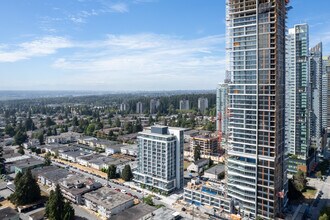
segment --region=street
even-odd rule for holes
[[[324,206],[330,206],[330,180],[329,173],[327,173],[326,178],[324,181],[316,178],[310,178],[308,181],[308,185],[313,187],[317,189],[317,192],[314,199],[313,204],[313,205],[310,210],[312,210],[310,212],[312,220],[317,220],[321,211],[322,210]],[[315,201],[316,203],[317,198],[316,198],[319,193],[320,192],[324,193],[322,194],[316,207],[314,205]],[[325,150],[324,155],[325,159],[329,159],[329,149]]]

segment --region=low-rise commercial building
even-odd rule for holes
[[[76,149],[78,150],[72,151],[68,151],[60,153],[59,152],[59,157],[64,160],[70,161],[71,162],[75,162],[73,163],[77,162],[77,158],[81,157],[82,156],[87,155],[87,153],[83,151]]]
[[[123,145],[125,146],[121,147],[121,153],[127,155],[133,156],[137,156],[138,154],[138,146],[136,145]]]
[[[111,216],[121,212],[126,209],[132,207],[134,203],[133,198],[129,196],[119,192],[117,192],[106,187],[103,187],[99,189],[92,192],[87,193],[84,195],[85,205],[86,207],[95,212],[96,212],[106,219],[110,219]]]
[[[204,173],[203,177],[213,179],[218,179],[218,177],[220,174],[225,172],[225,165],[221,164],[217,164],[219,165],[214,166],[209,169],[205,170]]]
[[[46,137],[46,143],[49,144],[55,143],[62,144],[72,143],[77,142],[77,141],[81,136],[81,134],[74,132],[65,132],[67,133],[62,133],[59,135]]]
[[[139,204],[127,209],[120,213],[116,215],[111,217],[111,220],[144,220],[151,219],[151,218],[153,215],[153,210],[154,212],[157,208],[153,207],[155,206],[150,206],[144,203],[141,203]]]
[[[70,201],[77,204],[82,204],[82,195],[86,193],[97,189],[103,186],[102,185],[102,184],[90,178],[86,178],[85,176],[76,174],[70,174],[69,176],[60,180],[59,182],[63,196]]]
[[[12,164],[11,165],[11,169],[10,171],[14,170],[15,174],[19,173],[20,172],[22,173],[29,169],[31,169],[43,166],[44,164],[44,162],[40,160],[37,160],[33,158],[28,158],[30,159],[21,160],[17,161]]]
[[[105,156],[98,154],[89,154],[87,155],[82,156],[78,157],[77,156],[76,162],[81,165],[83,166],[90,167],[90,166],[89,162],[97,159],[104,158]]]
[[[108,156],[116,153],[120,153],[121,152],[121,148],[126,145],[118,144],[116,145],[109,146],[105,148],[105,152],[107,155]]]
[[[205,167],[208,165],[209,161],[208,159],[200,159],[200,160],[192,162],[187,168],[187,171],[192,172],[199,173],[203,172]]]
[[[70,174],[70,172],[68,170],[60,168],[53,166],[49,166],[47,167],[35,169],[31,172],[37,177],[39,183],[46,186],[51,187],[55,189],[56,185],[64,178],[68,177]]]

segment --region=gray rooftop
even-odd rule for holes
[[[55,166],[43,166],[45,167],[40,167],[32,169],[31,172],[33,176],[38,176],[43,174],[46,173],[56,170],[61,169]]]
[[[225,171],[225,166],[223,164],[219,164],[215,166],[214,166],[209,169],[205,171],[204,172],[204,173],[208,173],[217,175]]]
[[[143,203],[141,203],[139,204],[128,209],[127,209],[119,214],[112,216],[111,217],[112,220],[137,220],[156,210],[156,208]]]
[[[44,164],[44,161],[39,160],[31,158],[28,159],[22,160],[20,160],[13,163],[14,165],[15,163],[15,167],[17,167],[21,169],[32,167],[37,165],[41,165]]]
[[[0,219],[8,219],[18,216],[18,212],[13,209],[9,207],[4,208],[0,209]]]
[[[91,154],[87,155],[79,157],[81,160],[92,161],[90,160],[95,160],[100,158],[104,158],[105,157],[104,155],[94,154]]]
[[[93,159],[95,160],[90,160],[89,163],[92,164],[100,165],[104,164],[111,165],[109,164],[118,165],[124,163],[130,160],[124,159],[118,159],[110,157],[101,157],[103,158]]]
[[[84,196],[87,200],[91,201],[96,204],[100,205],[110,210],[124,203],[131,201],[133,201],[133,198],[127,195],[120,192],[117,192],[113,190],[106,187],[103,187],[99,189],[92,192],[86,193]]]
[[[121,150],[121,148],[127,146],[122,144],[117,144],[115,145],[107,146],[106,149],[114,149]]]
[[[179,215],[179,213],[170,209],[163,207],[158,209],[153,212],[154,215],[152,219],[155,220],[174,219],[173,218],[175,217],[173,216]]]
[[[58,168],[58,169],[47,172],[46,172],[40,175],[54,183],[56,183],[61,179],[66,177],[71,173],[68,170],[64,169],[62,169]]]
[[[77,157],[86,155],[87,153],[83,151],[79,150],[77,151],[68,151],[61,154],[63,154],[67,155],[69,157],[75,157],[75,158]]]

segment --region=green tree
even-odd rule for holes
[[[93,124],[89,124],[87,128],[86,129],[85,134],[87,135],[91,135],[89,136],[93,135],[93,134],[95,130],[95,125]]]
[[[126,124],[125,122],[125,127],[124,128],[126,132],[130,134],[131,133],[133,133],[133,126],[132,122],[127,122]]]
[[[115,121],[115,126],[117,127],[121,127],[121,122],[119,118],[117,117]]]
[[[45,167],[46,166],[50,166],[51,165],[51,161],[50,154],[49,152],[45,155],[44,162]]]
[[[16,145],[20,145],[21,146],[27,139],[28,138],[25,132],[23,132],[20,128],[16,133],[14,137],[14,140]]]
[[[133,177],[133,175],[130,165],[125,165],[124,169],[122,171],[122,176],[121,176],[123,180],[128,181],[130,181]]]
[[[60,189],[60,186],[57,184],[54,192],[53,189],[50,193],[49,199],[47,203],[46,204],[46,215],[49,220],[73,220],[74,218],[74,210],[70,204],[70,203],[64,201],[64,198]]]
[[[0,145],[0,174],[5,174],[5,159],[3,157],[3,146]]]
[[[218,174],[218,179],[221,180],[225,178],[225,172],[222,172]]]
[[[20,180],[23,175],[22,172],[18,172],[15,177],[14,182],[15,187],[17,185],[18,185]]]
[[[44,144],[44,136],[43,132],[41,132],[37,135],[39,136],[37,137],[41,146],[42,145]]]
[[[10,135],[8,136],[13,137],[15,135],[15,131],[14,127],[13,127],[9,124],[8,123],[5,127],[5,134]]]
[[[76,116],[74,116],[72,122],[73,127],[74,126],[78,126],[79,124],[78,120]]]
[[[210,158],[209,157],[208,166],[208,167],[212,167],[214,163],[214,161]]]
[[[306,188],[307,182],[305,175],[305,173],[303,171],[299,170],[293,177],[293,182],[296,189],[301,192]]]
[[[33,177],[30,169],[28,169],[23,175],[19,175],[19,177],[16,177],[14,182],[15,184],[15,191],[10,197],[11,202],[15,204],[16,206],[30,204],[38,201],[41,197],[40,189],[36,181]]]
[[[75,217],[75,212],[73,208],[69,202],[65,202],[64,207],[64,211],[63,220],[73,220],[75,219],[74,215]]]
[[[151,195],[148,196],[143,198],[143,202],[151,206],[154,206],[154,203]]]
[[[117,169],[115,165],[114,166],[113,164],[109,166],[107,174],[108,176],[108,180],[111,179],[115,179],[116,177],[116,169]]]
[[[319,172],[315,172],[317,173],[315,174],[317,178],[321,179],[322,175],[321,171],[317,171]]]
[[[196,161],[200,159],[201,157],[200,146],[198,145],[196,145],[194,149],[194,161]]]
[[[319,220],[329,220],[330,218],[325,212],[323,215],[319,217]]]
[[[35,128],[35,126],[33,121],[29,116],[25,121],[25,125],[24,125],[26,130],[34,130]]]
[[[49,117],[47,117],[45,122],[45,126],[48,127],[53,126],[51,125],[55,125],[55,122]]]
[[[24,149],[22,149],[24,148],[20,146],[18,149],[18,153],[22,155],[26,154],[25,153]]]

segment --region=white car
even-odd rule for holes
[[[122,193],[126,193],[126,190],[122,189],[121,190]]]

